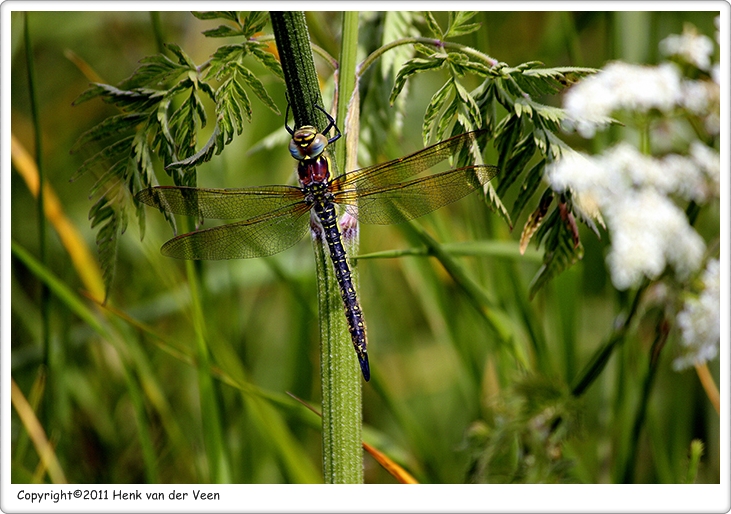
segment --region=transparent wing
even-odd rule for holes
[[[182,259],[211,260],[251,258],[273,255],[295,245],[305,234],[309,226],[309,212],[310,206],[304,203],[298,203],[267,214],[247,220],[180,235],[168,241],[162,246],[161,251],[166,256]]]
[[[334,193],[334,202],[358,208],[348,210],[363,223],[376,224],[388,224],[399,223],[419,217],[461,198],[490,181],[499,171],[497,167],[486,165],[474,165],[448,171],[402,183],[355,192],[345,191]]]
[[[257,217],[269,212],[273,212],[303,201],[303,193],[299,188],[291,186],[277,185],[235,189],[212,189],[175,186],[158,186],[145,189],[136,194],[136,198],[141,202],[166,212],[191,216],[198,218],[221,219],[248,219]]]
[[[461,134],[425,148],[405,157],[346,173],[337,177],[331,181],[331,190],[336,191],[354,190],[358,191],[367,190],[397,183],[428,169],[451,156],[456,155],[470,147],[487,130],[479,130]]]

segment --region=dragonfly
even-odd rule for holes
[[[329,124],[321,131],[309,124],[292,130],[285,121],[285,127],[291,136],[289,151],[297,163],[299,186],[275,185],[221,189],[169,186],[147,187],[136,194],[138,200],[163,212],[209,219],[243,220],[176,236],[163,244],[161,254],[174,258],[214,260],[264,257],[278,253],[294,245],[311,229],[320,228],[328,247],[342,299],[348,327],[364,380],[369,382],[370,372],[364,316],[355,290],[337,219],[336,204],[342,206],[352,218],[367,224],[395,224],[417,218],[453,202],[482,187],[498,173],[498,167],[481,164],[470,165],[418,178],[412,178],[454,155],[469,150],[486,131],[478,130],[464,133],[434,144],[405,157],[344,173],[334,178],[330,177],[331,163],[326,148],[342,136],[334,120],[321,106],[315,106],[326,115]]]

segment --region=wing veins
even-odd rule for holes
[[[303,200],[303,192],[298,188],[293,186],[278,185],[274,186],[260,186],[247,188],[221,189],[198,188],[179,186],[158,186],[141,190],[136,196],[137,200],[165,212],[211,219],[249,219],[296,204]]]
[[[166,242],[161,249],[164,255],[181,259],[210,260],[249,258],[268,256],[278,253],[296,244],[306,233],[309,218],[302,216],[310,210],[310,205],[302,203],[284,207],[276,211],[246,220],[192,232],[178,236]]]
[[[498,173],[498,167],[486,165],[472,165],[451,170],[401,183],[360,191],[345,191],[334,194],[334,202],[348,206],[348,210],[363,223],[384,224],[398,223],[419,217],[442,207],[463,197],[484,185]]]
[[[352,171],[336,177],[331,183],[334,189],[340,188],[344,190],[353,188],[358,190],[376,187],[400,181],[429,169],[477,140],[486,130],[479,130],[461,134],[427,147],[401,158]]]

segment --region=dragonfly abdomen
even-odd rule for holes
[[[367,350],[367,344],[364,318],[353,283],[340,233],[338,229],[334,205],[330,202],[324,202],[316,201],[314,207],[316,213],[321,222],[329,249],[331,258],[340,289],[350,334],[361,368],[364,379],[368,381],[370,377],[370,371]]]

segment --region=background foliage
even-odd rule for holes
[[[118,110],[98,100],[71,106],[91,81],[115,84],[130,76],[143,57],[159,53],[162,41],[175,43],[195,63],[205,62],[223,41],[200,34],[221,24],[185,13],[30,13],[46,177],[70,225],[82,236],[70,247],[50,215],[48,269],[60,280],[50,300],[50,351],[43,369],[39,280],[19,258],[12,262],[12,376],[37,410],[69,482],[320,482],[320,420],[284,394],[285,390],[318,404],[316,298],[311,250],[306,243],[268,259],[202,263],[202,310],[206,317],[215,395],[223,413],[218,441],[212,443],[199,397],[199,358],[191,328],[191,308],[184,264],[161,257],[158,247],[171,236],[169,225],[156,212],[148,217],[143,242],[136,223],[129,223],[119,249],[116,274],[107,312],[85,299],[71,307],[83,289],[100,299],[101,279],[74,265],[73,252],[94,247],[97,234],[89,225],[90,191],[99,177],[90,172],[68,181],[98,148],[84,146],[69,154],[82,134]],[[577,482],[621,482],[632,468],[632,481],[673,483],[686,480],[691,439],[701,439],[706,446],[696,482],[719,482],[718,419],[692,372],[671,371],[672,349],[664,351],[637,446],[631,444],[653,336],[651,316],[634,326],[600,378],[578,400],[569,394],[569,385],[611,331],[615,317],[628,298],[611,287],[604,266],[605,242],[581,226],[584,259],[549,283],[529,302],[530,283],[542,263],[539,254],[518,255],[518,237],[475,195],[418,221],[440,243],[477,242],[478,256],[455,257],[493,309],[507,321],[517,355],[503,344],[464,291],[433,258],[411,257],[359,261],[361,299],[368,324],[373,378],[364,388],[365,438],[426,483],[458,483],[474,481]],[[690,21],[703,33],[712,35],[714,13],[496,12],[477,15],[481,28],[456,39],[513,66],[532,61],[558,66],[599,67],[611,59],[656,63],[658,42]],[[239,92],[244,82],[271,95],[250,94],[251,119],[238,127],[230,112],[220,138],[240,132],[221,155],[198,167],[198,186],[227,187],[291,182],[293,167],[283,126],[284,86],[265,61],[250,61],[251,76],[238,68],[210,70]],[[387,100],[400,63],[386,64],[363,79],[361,165],[398,157],[423,147],[423,116],[449,71],[416,74],[391,109]],[[34,148],[20,15],[13,13],[12,133],[24,148]],[[12,240],[33,255],[39,255],[35,200],[20,174],[12,173]],[[423,246],[417,232],[407,226],[367,227],[361,231],[361,253]],[[362,12],[361,35],[364,47],[415,33],[411,19]],[[13,482],[40,480],[37,457],[17,417],[13,418]],[[313,42],[337,56],[339,13],[307,13]],[[624,136],[616,127],[600,143],[562,136],[574,148],[595,152]],[[366,482],[393,482],[371,457],[366,457]],[[699,219],[698,232],[714,234],[718,220],[708,215]],[[226,450],[221,462],[213,463],[205,448],[215,443]],[[521,228],[539,200],[534,198],[512,223]],[[332,69],[318,61],[326,93]],[[534,100],[558,107],[561,98],[548,94]],[[462,80],[469,90],[479,86],[480,78],[466,74]],[[504,205],[514,206],[516,193],[501,191]],[[486,161],[498,164],[499,152],[493,148]],[[186,69],[150,60],[177,73]],[[213,136],[209,141],[217,151],[224,141]]]

